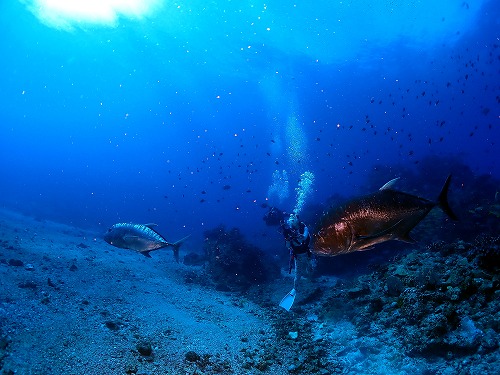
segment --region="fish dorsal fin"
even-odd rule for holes
[[[398,177],[389,181],[385,184],[379,189],[381,191],[391,189],[395,183],[396,183],[398,179],[399,181],[399,177]]]
[[[157,224],[153,223],[148,223],[146,224],[142,224],[145,226],[151,229],[154,229],[154,227],[159,226]]]

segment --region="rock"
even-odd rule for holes
[[[360,285],[347,290],[349,297],[354,298],[358,298],[370,294],[370,290],[368,286],[366,285]]]
[[[270,364],[266,361],[259,361],[255,366],[256,369],[263,372],[267,370],[270,366]]]
[[[1,338],[0,336],[0,350],[6,350],[9,345],[10,341],[6,336],[2,336]]]
[[[18,259],[9,259],[8,264],[11,266],[18,267],[22,267],[24,265],[23,261],[22,261]]]
[[[494,330],[490,328],[484,332],[484,336],[482,337],[480,350],[479,351],[480,354],[483,354],[492,352],[497,349],[498,349],[499,345],[499,339],[497,338],[497,334]]]
[[[451,301],[457,301],[459,300],[461,291],[460,289],[461,288],[448,286],[446,292],[448,296]]]
[[[312,292],[308,293],[308,295],[300,301],[301,306],[302,305],[312,303],[317,301],[320,300],[324,293],[322,289],[318,287],[319,288],[315,288]]]
[[[384,306],[384,303],[381,298],[376,298],[372,300],[371,300],[368,306],[368,311],[371,313],[379,313],[383,310]]]
[[[20,288],[27,289],[35,289],[37,288],[37,284],[33,281],[26,281],[24,282],[18,284],[18,285]]]
[[[109,321],[105,321],[105,326],[109,329],[113,331],[118,331],[120,329],[121,325],[119,322],[115,321],[107,320]]]
[[[315,314],[311,314],[307,316],[306,319],[311,322],[317,322],[318,320],[318,316]]]
[[[152,347],[150,342],[146,340],[141,340],[136,346],[137,351],[143,356],[148,356],[148,357],[152,355],[153,351]]]
[[[199,361],[201,357],[195,352],[193,351],[188,351],[185,355],[185,359],[189,362],[194,362]]]
[[[403,264],[398,264],[397,266],[396,264],[396,269],[394,271],[394,275],[404,277],[408,276],[409,272],[408,271]]]
[[[460,326],[454,331],[449,334],[445,339],[446,343],[454,348],[454,351],[461,353],[471,353],[475,352],[481,343],[481,339],[483,332],[477,328],[472,320],[467,317],[463,317],[460,322]]]
[[[35,269],[35,267],[31,264],[26,264],[25,266],[25,270],[30,271],[34,271]]]
[[[136,374],[138,370],[137,364],[133,363],[129,363],[125,365],[125,373],[129,375]]]
[[[404,284],[403,283],[400,279],[399,277],[392,275],[387,278],[386,282],[386,286],[387,294],[390,296],[394,296],[396,297],[400,295],[404,288]]]
[[[254,365],[254,362],[251,360],[246,360],[242,366],[243,368],[247,370],[251,369]]]

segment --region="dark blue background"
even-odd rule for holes
[[[429,155],[458,157],[476,173],[500,176],[499,149],[499,5],[495,2],[426,1],[399,5],[394,2],[301,2],[264,5],[245,1],[209,3],[164,4],[140,19],[119,17],[113,25],[87,22],[63,27],[41,21],[28,2],[7,1],[0,5],[1,96],[0,107],[0,205],[40,217],[103,231],[116,221],[154,222],[169,241],[191,233],[194,242],[202,240],[201,233],[221,223],[242,228],[256,242],[267,242],[263,234],[275,233],[262,222],[263,203],[280,203],[267,193],[275,170],[287,170],[290,184],[290,198],[279,205],[288,211],[294,207],[297,181],[305,170],[315,173],[314,191],[306,203],[320,204],[333,194],[353,195],[362,192],[375,165],[420,167],[418,162]],[[381,182],[397,177],[397,166],[393,173],[380,175]],[[447,172],[435,179],[443,181]]]

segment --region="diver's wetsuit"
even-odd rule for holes
[[[296,229],[283,225],[282,228],[285,241],[289,242],[290,253],[289,274],[294,267],[296,256],[302,254],[307,253],[309,259],[312,253],[309,247],[311,237],[308,230],[306,226],[303,222],[298,222],[298,228]]]
[[[297,255],[307,253],[309,256],[311,252],[309,248],[311,237],[306,226],[303,222],[299,222],[299,227],[297,231],[301,238],[306,237],[302,240],[299,239],[299,236],[295,235],[296,236],[291,236],[289,242],[290,242],[290,246],[294,254]],[[291,231],[294,229],[290,229]]]

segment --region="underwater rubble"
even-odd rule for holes
[[[386,264],[377,266],[371,273],[360,275],[349,281],[341,280],[328,284],[323,277],[316,281],[323,291],[320,298],[315,299],[304,296],[309,302],[305,304],[299,301],[289,317],[278,313],[275,324],[284,337],[297,331],[294,341],[296,354],[299,373],[331,373],[354,374],[365,373],[452,374],[495,373],[500,356],[500,237],[481,235],[471,242],[457,241],[453,243],[435,242],[423,249],[417,249]],[[309,294],[317,293],[310,287]],[[313,347],[314,351],[307,351],[309,346]]]

